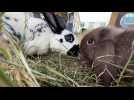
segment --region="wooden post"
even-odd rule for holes
[[[116,26],[116,24],[119,14],[119,12],[112,12],[111,18],[109,24],[109,26]]]

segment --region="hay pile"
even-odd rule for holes
[[[47,55],[39,57],[34,58],[28,58],[27,60],[29,64],[32,68],[32,69],[37,70],[42,73],[46,75],[44,75],[45,77],[43,78],[44,77],[39,78],[40,83],[41,81],[41,86],[58,86],[62,87],[65,86],[69,87],[82,86],[91,86],[89,85],[95,83],[95,75],[92,73],[90,68],[84,68],[81,66],[80,66],[78,58],[74,58],[69,56],[62,55],[58,53],[55,53],[49,52]],[[51,79],[44,78],[46,77],[47,76]]]

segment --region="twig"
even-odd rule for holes
[[[101,60],[97,60],[99,61],[107,64],[114,65],[112,66],[120,69],[122,69],[124,68],[120,66],[112,63]],[[125,70],[129,72],[131,73],[134,73],[134,70],[128,69]]]
[[[22,62],[25,66],[25,67],[32,78],[36,84],[36,86],[40,87],[40,86],[33,74],[31,70],[26,62],[26,61],[21,51],[20,53],[20,57],[22,61]]]
[[[132,43],[132,51],[129,58],[122,71],[120,74],[120,76],[117,82],[117,86],[119,86],[120,80],[121,82],[122,77],[128,66],[128,65],[130,62],[133,56],[134,50],[133,52],[134,46],[134,40]]]

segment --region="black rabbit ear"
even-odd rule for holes
[[[42,12],[44,16],[45,19],[50,27],[54,33],[58,34],[62,34],[61,33],[65,28],[65,23],[66,23],[64,19],[65,18],[63,18],[59,16],[54,14],[55,13],[49,12]]]
[[[56,15],[54,15],[55,21],[57,26],[56,29],[57,33],[60,33],[65,29],[66,23],[65,19],[63,17]]]
[[[65,18],[57,15],[55,15],[55,19],[58,27],[62,29],[64,29],[66,25],[66,21]]]
[[[47,21],[47,22],[49,26],[52,30],[55,34],[56,33],[57,25],[55,20],[54,15],[53,13],[46,12],[42,12],[42,13],[44,17],[45,21]]]

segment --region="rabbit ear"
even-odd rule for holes
[[[45,21],[47,21],[47,22],[49,26],[52,30],[55,34],[56,32],[57,27],[56,22],[54,16],[54,14],[52,13],[46,12],[42,12],[42,13],[44,17]]]
[[[117,37],[125,32],[125,29],[114,27],[103,27],[99,33],[99,40],[102,41],[108,40],[115,41],[116,37]]]
[[[48,23],[53,32],[57,34],[61,34],[61,31],[65,29],[65,23],[66,23],[64,19],[65,18],[63,18],[59,16],[54,14],[55,13],[43,12],[44,17],[45,19]]]
[[[58,27],[63,30],[64,28],[65,30],[66,23],[65,19],[63,17],[56,15],[55,14],[55,19]]]

